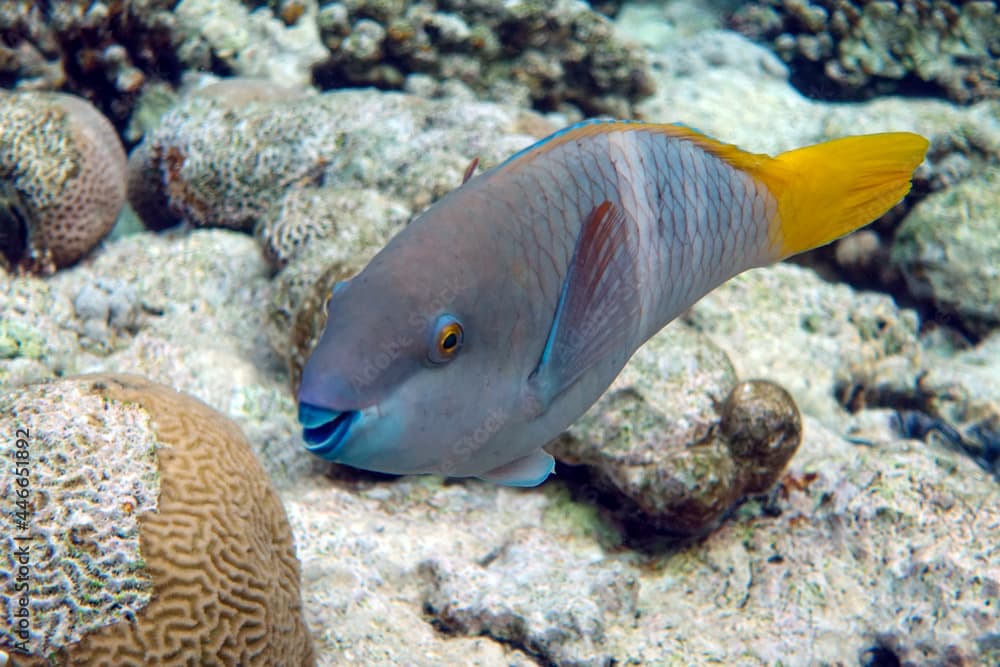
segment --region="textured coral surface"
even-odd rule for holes
[[[17,597],[30,596],[36,622],[30,644],[41,656],[64,648],[123,616],[134,616],[147,606],[153,594],[153,581],[140,552],[140,521],[156,510],[160,487],[155,450],[157,444],[147,412],[124,404],[108,410],[102,397],[88,392],[86,385],[69,383],[17,388],[0,394],[0,428],[5,437],[0,442],[0,497],[15,499],[18,489],[27,489],[28,530],[5,532],[0,540],[0,581],[15,582],[17,548],[28,544],[31,591],[0,595],[0,648],[9,648],[19,641],[13,630],[16,626]],[[28,484],[18,486],[12,459],[15,441],[8,436],[21,433],[29,456],[22,468],[28,471]],[[61,410],[63,403],[73,404],[77,410]]]
[[[891,1],[881,0],[765,0],[746,3],[735,15],[732,24],[746,34],[767,41],[793,68],[793,78],[804,92],[822,97],[851,97],[908,92],[927,94],[942,91],[951,99],[965,103],[1000,96],[1000,11],[995,1],[914,0]]]
[[[0,86],[26,90],[65,90],[95,100],[116,122],[125,118],[133,108],[137,93],[149,78],[172,79],[177,73],[178,64],[175,52],[175,20],[171,10],[178,0],[59,0],[44,2],[29,0],[4,0],[0,6]]]
[[[72,626],[83,639],[71,645],[36,647],[36,654],[51,651],[59,663],[75,665],[313,665],[312,643],[302,619],[298,582],[299,572],[290,530],[280,499],[235,423],[193,398],[133,375],[93,375],[19,391],[20,411],[48,421],[53,408],[37,400],[37,391],[62,393],[62,410],[90,422],[104,412],[128,415],[146,427],[137,443],[157,441],[155,480],[159,482],[158,509],[139,514],[141,557],[137,567],[152,584],[152,599],[130,612],[117,607],[106,611],[101,628]],[[128,487],[129,496],[103,489],[114,510],[135,513],[156,492],[151,484]],[[128,432],[69,426],[50,435],[49,448],[69,439],[87,441],[130,437]],[[73,398],[83,396],[86,402],[72,405]],[[123,468],[132,465],[132,460],[119,459]],[[116,452],[101,452],[101,461]],[[105,481],[116,471],[104,470]],[[71,614],[67,622],[79,623]]]
[[[126,158],[120,141],[107,119],[89,103],[79,97],[55,93],[0,93],[0,264],[26,270],[46,273],[74,262],[88,252],[111,230],[124,203]]]
[[[610,21],[585,3],[573,0],[498,2],[491,0],[445,0],[413,3],[377,0],[354,0],[324,3],[318,15],[320,33],[331,57],[317,68],[317,82],[326,88],[347,85],[374,85],[384,88],[402,88],[408,75],[419,74],[441,81],[458,81],[490,99],[508,102],[515,98],[541,109],[553,109],[570,102],[589,114],[630,115],[631,104],[652,92],[653,82],[642,51],[619,40]]]

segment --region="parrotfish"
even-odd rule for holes
[[[622,121],[586,121],[561,130],[467,181],[423,212],[388,243],[359,274],[331,290],[326,327],[303,370],[299,394],[299,417],[308,449],[320,457],[359,468],[397,474],[435,473],[457,477],[475,477],[510,486],[537,486],[554,471],[554,459],[542,448],[586,411],[610,385],[637,348],[704,295],[736,274],[828,243],[878,218],[906,195],[929,143],[921,136],[904,132],[847,137],[771,156],[743,151],[685,126]]]

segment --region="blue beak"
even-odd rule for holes
[[[308,450],[313,454],[323,459],[332,461],[336,460],[337,452],[348,436],[352,427],[361,417],[360,412],[355,410],[341,412],[319,407],[306,403],[300,403],[298,415],[298,420],[303,426],[303,436]]]

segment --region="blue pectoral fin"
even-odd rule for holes
[[[505,486],[524,487],[533,487],[542,483],[553,472],[555,463],[553,457],[543,450],[539,450],[531,454],[489,471],[476,475],[481,479]]]
[[[549,334],[539,362],[529,378],[530,389],[545,411],[554,399],[569,387],[589,368],[617,347],[623,348],[630,340],[640,305],[638,286],[638,229],[613,202],[604,201],[593,210],[582,228],[564,282]]]

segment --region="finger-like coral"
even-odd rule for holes
[[[85,100],[69,95],[54,93],[16,93],[0,95],[0,266],[46,274],[75,262],[92,249],[112,228],[125,200],[125,180],[126,158],[119,139],[109,121]]]
[[[880,0],[759,0],[745,4],[733,17],[733,26],[750,36],[767,41],[792,66],[794,82],[821,97],[851,97],[912,91],[925,93],[930,85],[939,88],[955,101],[968,102],[1000,96],[1000,14],[994,1],[953,2],[949,0],[904,0],[896,3]]]
[[[0,421],[5,433],[17,434],[21,441],[3,440],[4,460],[13,459],[16,446],[31,487],[16,482],[14,466],[0,466],[0,491],[6,499],[18,488],[29,488],[22,531],[4,536],[0,569],[4,580],[14,582],[19,565],[15,558],[18,537],[27,535],[32,547],[30,584],[22,596],[0,596],[0,657],[13,654],[17,664],[114,665],[313,665],[312,642],[303,620],[299,588],[299,568],[289,526],[279,497],[236,424],[197,400],[137,376],[97,375],[11,389],[0,395]],[[20,609],[26,609],[32,623],[19,625]]]
[[[608,19],[592,10],[587,3],[570,0],[551,2],[497,2],[490,0],[456,0],[411,3],[376,0],[353,0],[324,3],[318,17],[321,35],[331,57],[317,69],[317,81],[323,86],[374,85],[384,88],[401,88],[407,76],[418,72],[440,80],[458,80],[487,97],[507,101],[513,96],[526,98],[538,109],[552,109],[569,102],[590,114],[631,115],[631,104],[653,91],[652,77],[642,52],[618,40]]]
[[[179,38],[175,36],[176,22],[171,10],[178,0],[131,0],[124,2],[81,0],[61,0],[57,2],[35,2],[18,0],[0,2],[0,85],[21,90],[66,90],[100,101],[102,111],[112,116],[116,121],[123,120],[132,110],[138,92],[149,78],[173,79],[178,73],[179,66],[174,47]]]

